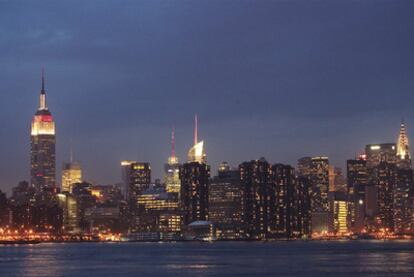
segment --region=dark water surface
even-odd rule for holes
[[[241,242],[196,243],[85,243],[24,245],[16,246],[0,246],[0,276],[102,276],[255,276],[259,275],[272,276],[414,276],[414,242],[350,241],[352,242],[277,242],[271,243]]]

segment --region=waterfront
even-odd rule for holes
[[[0,246],[0,276],[104,276],[252,276],[256,275],[269,276],[390,276],[414,276],[414,241],[317,241],[309,242],[297,241],[295,242],[275,242],[271,243],[251,242],[186,243],[47,243],[35,245]]]

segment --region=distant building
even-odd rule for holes
[[[226,163],[220,163],[218,174],[211,182],[209,192],[209,220],[216,225],[219,239],[229,240],[240,239],[244,237],[242,225],[242,200],[243,190],[241,184],[238,170],[231,170],[229,165]]]
[[[384,143],[380,144],[371,144],[366,146],[366,150],[365,151],[367,159],[367,164],[368,168],[373,168],[377,166],[382,162],[392,163],[396,163],[397,159],[396,160],[397,154],[397,148],[395,143]]]
[[[63,192],[67,192],[71,193],[73,185],[77,183],[81,183],[82,181],[82,172],[80,164],[76,162],[68,162],[70,163],[65,163],[63,164],[62,175],[62,186],[61,191]]]
[[[5,193],[3,193],[0,189],[0,228],[9,225],[9,216],[10,212],[8,203],[7,198]]]
[[[183,164],[180,169],[180,178],[181,182],[180,197],[181,206],[183,213],[183,224],[187,225],[194,221],[204,221],[208,220],[208,197],[210,173],[210,168],[206,163],[206,155],[204,149],[204,141],[198,142],[197,137],[197,117],[195,118],[194,141],[194,145],[190,150],[188,156],[188,162]]]
[[[181,213],[179,209],[179,204],[177,200],[177,195],[172,193],[167,193],[164,189],[154,187],[146,190],[138,197],[138,215],[135,227],[132,231],[135,232],[158,232],[166,234],[167,233],[178,233],[181,229]]]
[[[390,163],[383,161],[377,167],[377,174],[376,178],[377,182],[378,198],[378,214],[379,226],[389,231],[394,231],[394,190],[396,186],[397,174],[397,168],[395,164]]]
[[[78,203],[76,198],[74,195],[67,193],[61,193],[57,195],[60,205],[63,210],[63,224],[64,230],[63,232],[67,234],[79,234],[81,230],[80,229],[80,218],[78,208]]]
[[[55,146],[56,142],[55,131],[55,123],[52,116],[46,104],[46,98],[45,85],[43,71],[42,72],[42,86],[40,94],[40,105],[32,121],[31,130],[31,184],[39,191],[46,187],[56,187],[56,167]]]
[[[329,200],[331,213],[330,214],[329,232],[333,233],[337,235],[342,235],[347,234],[350,230],[350,222],[349,217],[350,215],[348,209],[349,209],[348,198],[346,194],[342,192],[329,192]]]
[[[414,187],[413,182],[414,178],[412,169],[397,169],[397,178],[394,189],[393,201],[394,217],[394,230],[396,233],[403,234],[414,233],[413,225],[414,199]]]
[[[366,194],[367,188],[369,184],[369,179],[366,158],[365,160],[363,155],[357,159],[347,160],[347,189],[349,198],[348,198],[352,205],[349,210],[351,220],[352,230],[357,233],[359,233],[363,231],[365,227],[366,208],[367,206]]]
[[[299,160],[298,165],[299,170],[299,175],[308,178],[310,182],[311,198],[311,210],[312,232],[316,232],[319,233],[328,231],[329,215],[329,203],[328,199],[329,185],[329,161],[327,157],[315,157],[310,159],[306,157]]]
[[[397,146],[397,178],[394,189],[394,232],[401,234],[414,233],[414,220],[413,216],[414,210],[414,181],[412,165],[411,156],[408,138],[404,122],[402,122],[400,128]]]
[[[180,166],[178,158],[175,154],[175,139],[174,130],[172,131],[171,144],[171,155],[168,159],[168,163],[166,164],[165,165],[165,183],[166,191],[170,193],[175,193],[175,194],[179,195],[180,189],[180,183],[179,170]]]
[[[405,125],[404,120],[401,124],[400,128],[400,132],[398,137],[397,146],[397,153],[398,167],[404,169],[412,169],[411,155],[410,152],[409,142]]]
[[[130,207],[131,212],[136,212],[138,198],[144,190],[148,189],[151,182],[151,168],[149,163],[132,161],[121,161],[123,181],[125,185],[126,199]]]
[[[272,188],[271,179],[271,169],[269,163],[264,158],[243,163],[239,165],[240,176],[241,184],[243,188],[242,208],[243,207],[242,221],[245,231],[246,238],[251,239],[267,239],[270,221],[269,208],[271,207],[275,207],[275,203],[274,198],[270,199],[268,196]],[[273,204],[269,202],[273,200]]]

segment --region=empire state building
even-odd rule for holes
[[[56,142],[55,131],[55,123],[46,103],[46,98],[44,72],[42,70],[42,86],[40,94],[40,100],[39,107],[33,118],[31,126],[31,184],[39,191],[40,191],[47,187],[52,188],[56,188],[56,169],[55,146]]]

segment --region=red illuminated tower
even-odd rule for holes
[[[56,188],[56,167],[55,146],[56,142],[55,131],[55,123],[51,114],[47,107],[46,100],[44,70],[42,70],[42,86],[40,94],[40,100],[39,107],[33,118],[31,128],[31,184],[39,191],[47,187],[52,188]]]

